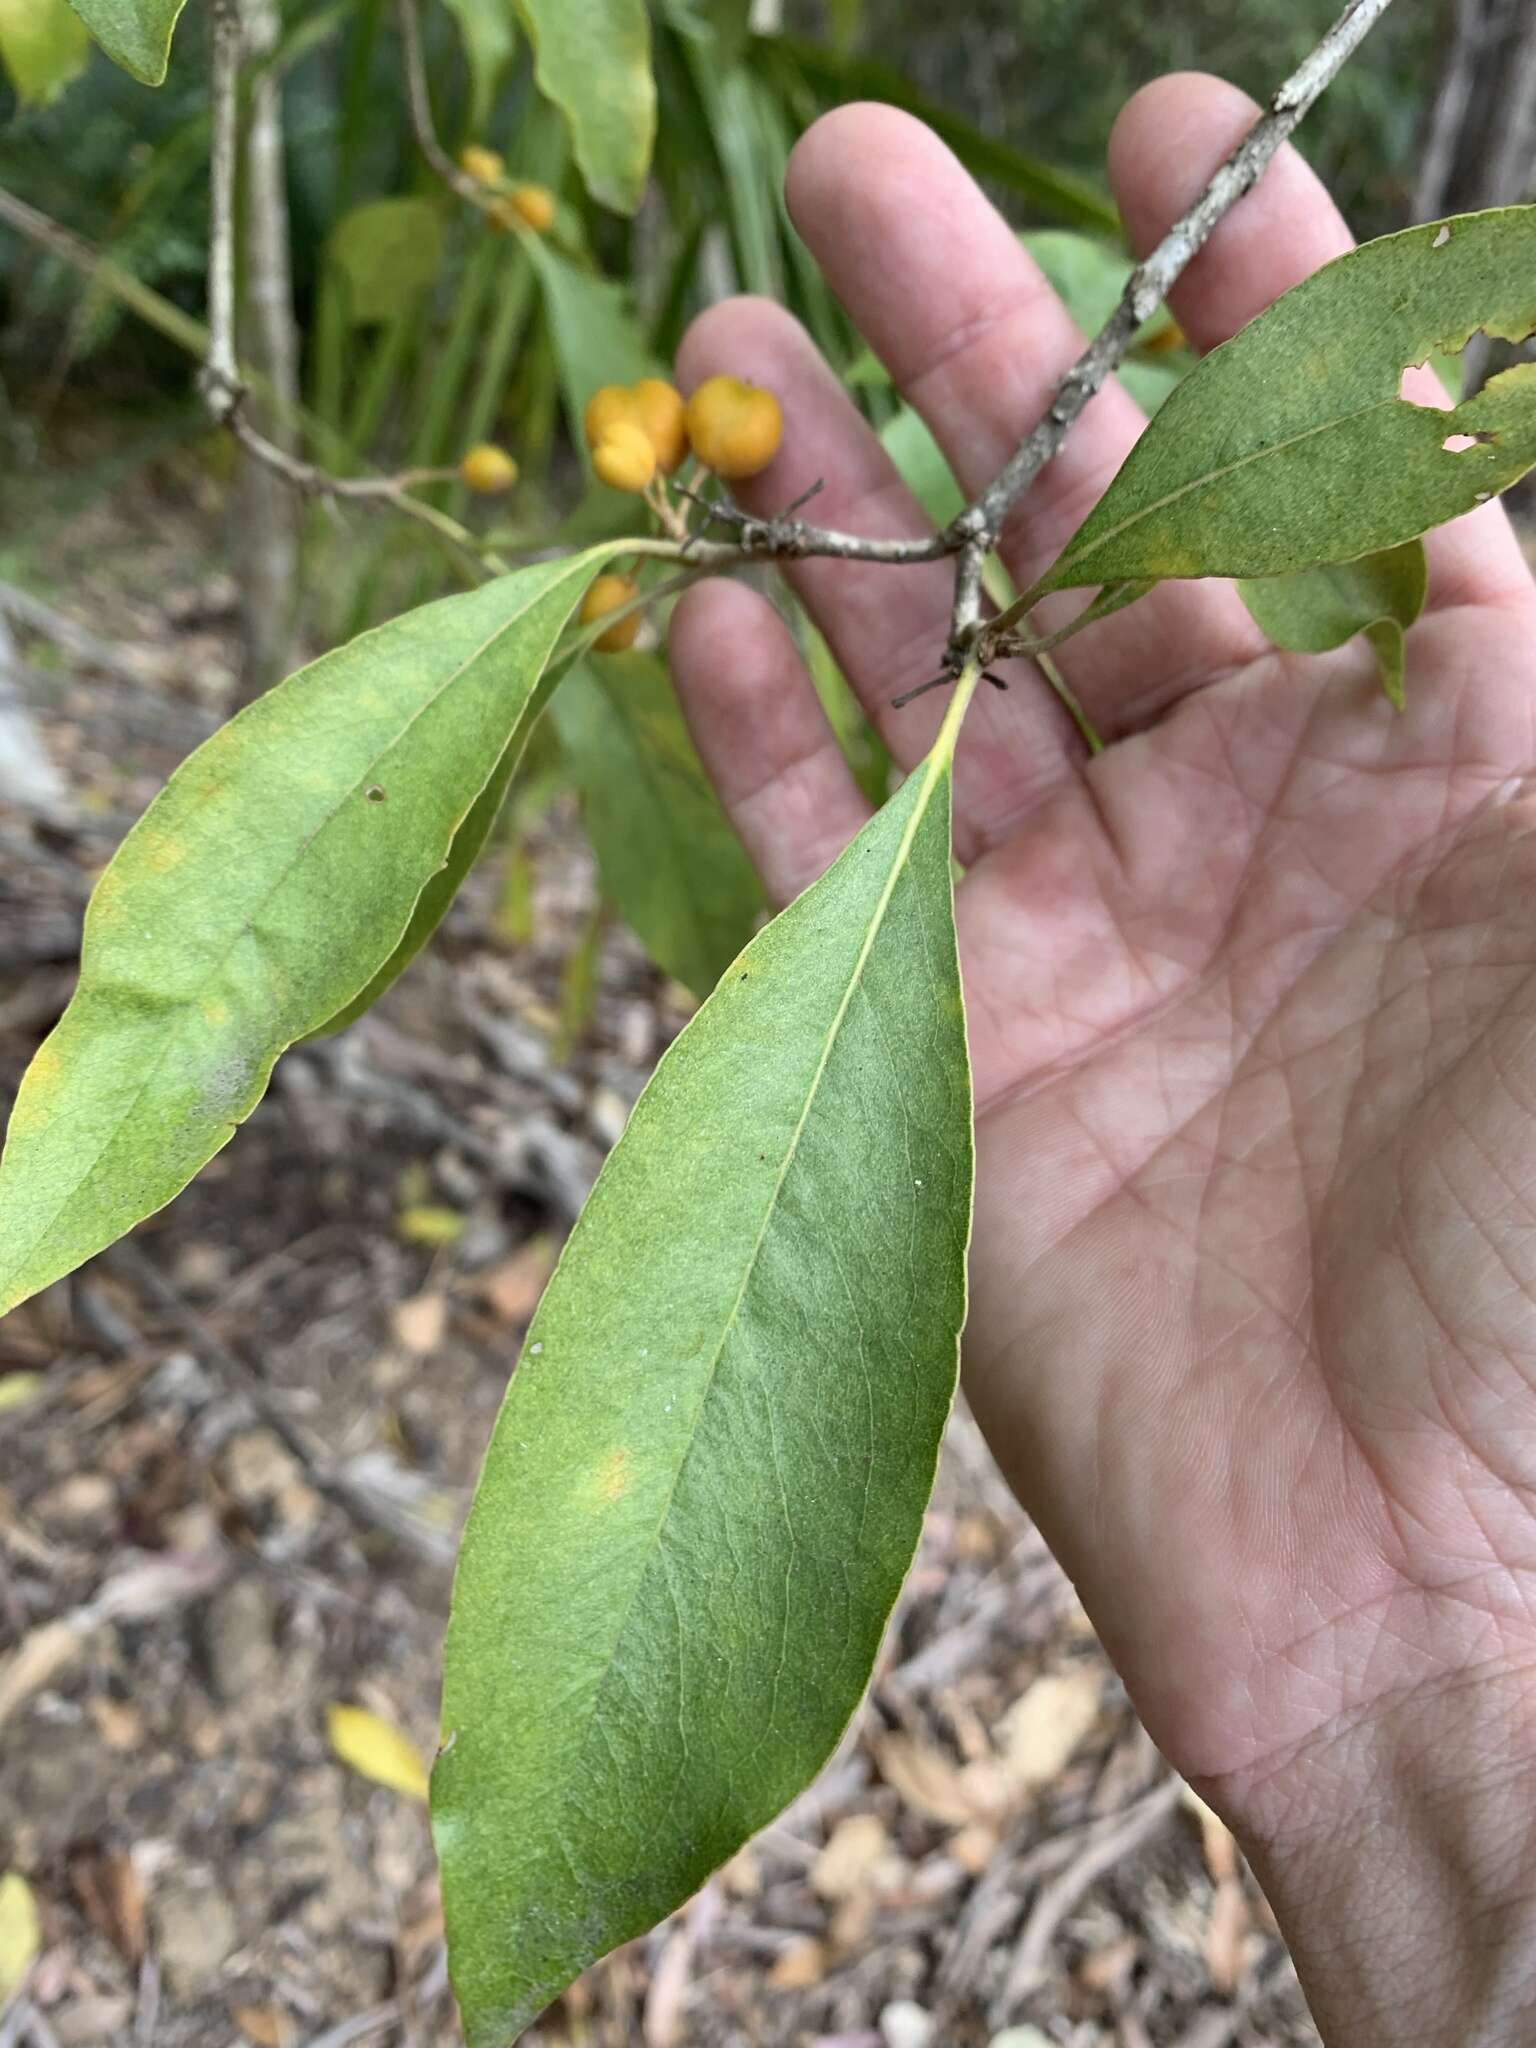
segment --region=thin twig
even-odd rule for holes
[[[435,477],[436,472],[413,472],[387,477],[344,478],[296,457],[258,431],[244,414],[247,389],[235,353],[235,190],[238,155],[239,97],[242,34],[235,0],[213,0],[212,139],[210,174],[210,237],[207,286],[208,340],[200,390],[214,423],[226,428],[245,450],[303,494],[356,501],[379,501],[426,525],[479,566],[482,554],[473,535],[461,524],[408,492],[408,484]],[[506,565],[489,556],[490,567],[501,573]]]
[[[1164,1825],[1182,1796],[1182,1781],[1171,1776],[1126,1812],[1113,1817],[1101,1831],[1096,1829],[1077,1858],[1038,1896],[1023,1931],[993,2017],[1014,2011],[1037,1983],[1060,1922],[1095,1881],[1123,1857],[1136,1851]]]
[[[410,115],[417,144],[432,171],[464,201],[485,213],[498,203],[495,191],[467,174],[449,157],[438,136],[431,108],[429,87],[424,58],[420,17],[417,0],[398,0],[398,17]]]

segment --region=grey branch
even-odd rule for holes
[[[1123,360],[1139,327],[1150,317],[1228,211],[1252,188],[1277,152],[1392,0],[1353,0],[1319,44],[1271,98],[1268,108],[1213,176],[1198,199],[1131,274],[1114,314],[1064,377],[1042,417],[989,488],[953,522],[949,532],[957,545],[973,540],[994,542],[1010,509],[1031,486],[1089,402]]]

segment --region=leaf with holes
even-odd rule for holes
[[[1467,215],[1382,238],[1336,260],[1292,289],[1230,341],[1209,354],[1167,400],[1091,514],[1018,608],[1024,611],[1049,591],[1118,581],[1179,577],[1276,575],[1396,547],[1502,491],[1536,463],[1536,364],[1522,364],[1493,379],[1480,394],[1449,412],[1408,402],[1398,395],[1401,373],[1438,350],[1459,351],[1477,330],[1518,342],[1536,330],[1536,206]]]
[[[578,167],[594,199],[620,212],[632,215],[640,203],[655,137],[656,97],[652,72],[649,18],[644,0],[517,0],[518,9],[535,50],[535,75],[540,89],[567,117]]]
[[[692,745],[664,665],[650,656],[632,654],[599,656],[575,667],[551,708],[556,730],[583,800],[584,817],[597,859],[604,893],[630,924],[658,964],[703,999],[748,940],[763,898],[752,869],[721,808]]]
[[[502,2048],[582,1967],[672,1910],[807,1783],[834,1748],[859,1700],[920,1527],[956,1375],[971,1187],[970,1091],[952,909],[949,810],[953,714],[937,747],[820,881],[754,939],[665,1056],[597,1183],[542,1300],[496,1428],[461,1551],[445,1653],[442,1746],[432,1779],[453,1980],[471,2048]]]
[[[157,87],[166,77],[172,35],[186,0],[71,0],[72,6],[106,54],[142,83]]]
[[[22,1080],[0,1165],[0,1315],[171,1200],[261,1100],[277,1055],[340,1011],[396,950],[418,903],[499,762],[542,707],[549,654],[586,582],[610,549],[537,565],[410,613],[328,655],[251,705],[186,760],[126,839],[99,882],[86,915],[79,984],[69,1007]]]
[[[1384,691],[1396,708],[1403,708],[1405,634],[1422,610],[1427,588],[1427,559],[1423,541],[1417,538],[1397,548],[1362,557],[1350,563],[1325,565],[1279,577],[1243,581],[1238,588],[1258,627],[1279,647],[1298,652],[1330,652],[1362,633],[1374,651]]]

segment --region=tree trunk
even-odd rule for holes
[[[1523,202],[1536,187],[1536,0],[1454,0],[1444,69],[1430,115],[1414,202],[1415,219],[1426,220],[1449,214]],[[1491,375],[1529,352],[1476,333],[1462,355],[1464,394],[1474,394]]]
[[[1536,0],[1454,0],[1452,32],[1444,71],[1431,113],[1415,201],[1417,219],[1522,202],[1536,183]]]
[[[254,421],[269,438],[285,448],[291,444],[286,422],[298,398],[297,337],[292,298],[281,88],[271,76],[254,79],[243,158],[243,265],[242,352],[249,367],[269,382],[279,406],[265,409],[248,399]],[[242,654],[239,701],[246,704],[283,677],[291,666],[299,564],[299,506],[291,488],[259,461],[242,452],[232,508],[232,547],[240,593]],[[275,0],[245,0],[241,10],[246,60],[261,59],[277,46],[282,24]]]

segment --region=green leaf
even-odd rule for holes
[[[536,79],[542,92],[562,110],[570,126],[576,162],[593,197],[618,212],[634,214],[642,197],[656,131],[656,98],[651,66],[649,18],[644,0],[517,0],[518,8],[534,46]]]
[[[49,106],[81,72],[89,58],[89,38],[84,25],[65,0],[0,0],[0,57],[22,105]]]
[[[1421,538],[1344,564],[1331,564],[1279,577],[1242,581],[1239,590],[1259,628],[1279,647],[1298,652],[1329,652],[1364,632],[1377,655],[1383,688],[1396,708],[1403,708],[1404,635],[1422,610],[1427,588],[1427,556]]]
[[[296,674],[227,724],[185,762],[126,839],[99,882],[86,915],[79,985],[65,1015],[24,1076],[0,1165],[0,1313],[67,1272],[174,1197],[258,1103],[281,1050],[336,1015],[397,948],[423,889],[440,866],[493,768],[536,712],[543,673],[556,639],[602,552],[531,566],[470,593],[435,602],[369,633]]]
[[[589,468],[591,463],[582,420],[587,402],[595,390],[610,383],[626,384],[664,373],[649,349],[626,286],[580,268],[536,237],[527,237],[527,245],[540,285],[571,437]],[[604,491],[601,502],[612,504],[615,494]]]
[[[953,716],[938,746],[824,877],[756,937],[663,1059],[579,1219],[541,1305],[498,1421],[461,1551],[445,1652],[443,1735],[432,1791],[452,1972],[470,2048],[502,2048],[584,1965],[667,1914],[806,1784],[835,1747],[867,1683],[885,1621],[915,1547],[956,1374],[971,1186],[970,1093],[952,911],[949,819]]]
[[[334,225],[327,243],[327,259],[344,278],[346,315],[353,326],[393,323],[410,312],[439,277],[443,253],[442,221],[436,206],[428,200],[396,197],[366,203],[346,214]]]
[[[515,51],[516,40],[511,0],[443,0],[458,23],[470,77],[470,94],[465,116],[471,133],[478,137],[486,125],[498,87]]]
[[[1045,217],[1112,236],[1121,232],[1119,214],[1108,196],[1092,182],[996,140],[912,86],[902,72],[877,60],[847,55],[828,45],[794,35],[758,39],[757,50],[789,64],[829,102],[868,98],[902,107],[934,130],[976,176],[1009,189]]]
[[[902,477],[935,527],[946,527],[965,506],[965,498],[940,447],[925,422],[913,408],[903,405],[880,431],[880,439]]]
[[[1119,580],[1211,576],[1265,577],[1395,547],[1501,491],[1536,462],[1536,365],[1522,364],[1491,380],[1478,396],[1447,413],[1399,398],[1400,373],[1437,350],[1458,352],[1476,330],[1518,342],[1536,328],[1536,207],[1513,207],[1421,226],[1365,245],[1310,276],[1200,363],[1166,402],[1098,504],[1026,601],[1058,589]],[[1453,452],[1457,436],[1476,436],[1475,445]]]
[[[106,54],[142,83],[155,87],[163,82],[168,66],[171,37],[186,0],[71,0],[72,6]]]
[[[754,872],[721,809],[692,745],[664,664],[649,655],[599,655],[577,666],[563,684],[550,714],[582,797],[587,828],[597,859],[604,893],[636,932],[657,964],[703,999],[747,941],[763,900]]]

